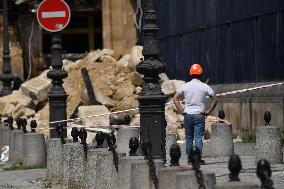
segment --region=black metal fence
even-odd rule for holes
[[[229,83],[252,82],[283,80],[284,76],[282,73],[284,69],[284,0],[159,0],[157,4],[159,25],[160,29],[161,49],[162,56],[167,65],[167,73],[170,78],[189,80],[188,70],[190,65],[194,63],[199,63],[203,65],[205,72],[205,77],[208,77],[212,83]]]

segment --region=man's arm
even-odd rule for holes
[[[181,97],[180,93],[177,92],[174,97],[173,100],[176,107],[179,113],[182,114],[183,112],[183,110],[179,101],[180,100],[182,100],[182,95]]]
[[[206,111],[202,113],[206,116],[210,115],[212,111],[213,111],[216,106],[218,102],[218,98],[215,96],[211,97],[213,98],[213,100],[211,104],[210,103],[210,107],[209,110]]]

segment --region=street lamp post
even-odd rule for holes
[[[157,36],[157,32],[159,29],[157,25],[157,19],[155,7],[155,0],[143,0],[143,7],[144,11],[143,26],[144,37],[143,50],[144,59],[139,63],[136,68],[138,72],[144,76],[143,78],[144,82],[141,93],[138,99],[139,101],[140,123],[140,128],[141,140],[149,139],[152,144],[152,152],[153,158],[157,159],[161,159],[165,160],[166,155],[165,148],[166,123],[165,116],[165,107],[166,97],[162,91],[159,82],[159,74],[165,72],[166,67],[164,63],[162,62],[160,57],[159,40]]]
[[[67,95],[63,86],[63,79],[67,77],[68,73],[63,69],[62,54],[62,50],[61,39],[59,33],[55,33],[53,34],[52,43],[52,48],[51,46],[52,54],[52,58],[51,63],[52,69],[47,73],[47,77],[51,79],[52,79],[52,87],[49,93],[48,92],[49,104],[49,109],[50,113],[49,116],[49,120],[50,122],[62,120],[66,120],[67,118],[66,106],[66,102],[68,95]],[[55,123],[50,123],[50,138],[60,138],[59,133],[57,133],[56,128],[57,124]],[[67,122],[60,122],[62,123],[64,128],[63,135],[65,137],[67,136],[67,132],[66,128],[67,126]]]
[[[8,95],[12,93],[12,89],[11,84],[12,86],[12,82],[14,79],[14,75],[13,77],[10,61],[10,54],[9,41],[8,22],[8,0],[2,0],[3,6],[3,57],[2,72],[0,75],[0,80],[3,81],[3,87],[0,93],[0,96],[3,96]]]

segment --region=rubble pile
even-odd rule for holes
[[[99,50],[90,52],[86,57],[75,62],[67,60],[63,60],[64,69],[68,72],[68,76],[64,81],[63,85],[68,95],[67,104],[67,116],[69,119],[80,103],[82,105],[78,109],[77,117],[83,117],[101,114],[108,114],[106,115],[82,120],[80,124],[87,125],[96,125],[94,126],[108,125],[110,121],[110,112],[130,109],[139,107],[137,98],[141,92],[143,81],[142,77],[135,69],[137,65],[142,57],[142,47],[138,46],[132,48],[131,54],[125,55],[116,61],[112,56],[114,51],[107,49]],[[39,128],[48,128],[48,124],[42,124],[48,122],[49,116],[48,92],[51,87],[51,80],[46,77],[48,69],[39,76],[29,80],[22,84],[20,90],[14,92],[10,95],[0,98],[0,114],[5,115],[11,115],[15,118],[20,117],[26,117],[30,120],[33,119],[37,120]],[[173,132],[177,134],[179,139],[184,140],[183,116],[177,113],[177,110],[172,102],[172,98],[179,87],[186,82],[178,80],[171,80],[164,74],[160,74],[160,83],[163,91],[168,98],[168,103],[165,108],[166,112],[167,128],[167,132]],[[82,67],[87,69],[91,80],[96,99],[101,105],[92,105],[89,101],[86,88],[81,72]],[[137,110],[135,111],[130,111],[129,114],[132,119],[130,125],[140,125],[140,116]],[[48,133],[48,130],[43,130],[44,133]]]

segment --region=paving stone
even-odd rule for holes
[[[229,182],[225,183],[217,185],[216,186],[215,188],[218,189],[258,189],[258,185],[249,183],[247,182]]]

